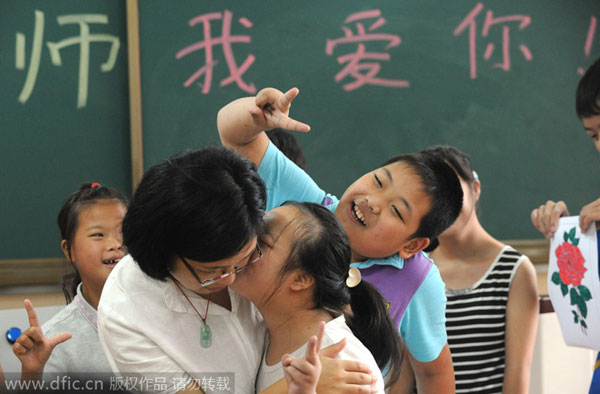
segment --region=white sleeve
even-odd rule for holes
[[[183,389],[189,382],[191,378],[178,363],[169,356],[155,343],[142,332],[136,329],[133,324],[105,307],[98,312],[98,329],[100,341],[113,371],[120,376],[136,376],[155,379],[164,377],[167,383],[167,389],[159,392],[174,393]]]

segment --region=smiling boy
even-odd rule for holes
[[[416,375],[419,393],[454,393],[454,375],[445,332],[445,302],[444,285],[437,269],[422,251],[432,239],[449,227],[459,214],[462,204],[462,189],[454,172],[445,162],[418,154],[408,154],[394,157],[383,166],[360,177],[345,191],[340,200],[326,193],[302,170],[289,161],[268,139],[263,131],[275,127],[298,131],[309,131],[309,126],[288,117],[289,107],[299,91],[294,88],[284,94],[276,89],[268,88],[260,91],[256,97],[249,97],[236,100],[221,109],[217,118],[220,137],[224,145],[232,147],[255,163],[267,189],[267,211],[288,200],[316,202],[326,206],[333,211],[347,232],[352,252],[352,263],[361,270],[363,279],[375,285],[387,301],[391,315],[398,327],[408,350],[410,361]],[[404,380],[409,376],[402,376],[397,387],[407,387]]]

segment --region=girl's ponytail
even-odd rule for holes
[[[372,353],[379,367],[383,371],[387,370],[386,381],[386,386],[390,386],[399,378],[402,359],[402,343],[397,329],[388,312],[383,298],[374,286],[362,280],[357,286],[350,288],[352,314],[345,314],[346,322],[354,334]]]
[[[77,293],[77,287],[81,282],[81,278],[79,273],[74,266],[74,272],[65,275],[61,277],[60,284],[67,304],[69,304],[74,298]]]

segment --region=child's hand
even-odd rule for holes
[[[315,394],[317,384],[322,370],[319,354],[325,323],[321,322],[318,327],[316,336],[312,336],[307,344],[306,353],[304,358],[293,358],[287,354],[283,356],[282,361],[284,375],[288,384],[288,394]]]
[[[264,130],[276,128],[280,128],[294,131],[307,132],[311,129],[308,125],[290,118],[289,114],[291,103],[300,91],[296,88],[289,89],[285,94],[278,90],[273,88],[265,88],[260,91],[255,98],[255,105],[249,108],[249,111],[255,124]]]
[[[55,346],[71,338],[71,333],[66,332],[57,335],[51,338],[46,338],[42,331],[35,311],[31,302],[27,299],[23,302],[28,315],[30,327],[23,332],[16,341],[13,346],[13,351],[22,364],[22,373],[25,378],[41,377],[45,364],[49,358]]]
[[[333,359],[346,347],[346,339],[321,350],[320,355],[320,360],[322,365],[321,376],[319,379],[317,391],[320,393],[336,393],[361,394],[376,393],[377,389],[375,386],[377,379],[367,365],[359,361],[349,360]]]
[[[580,227],[582,232],[586,232],[592,221],[597,221],[596,229],[600,223],[600,198],[587,205],[583,207],[580,213]]]
[[[557,228],[559,217],[568,216],[569,214],[566,204],[561,201],[557,202],[549,201],[546,204],[539,207],[531,212],[531,220],[534,226],[548,239],[552,238]]]

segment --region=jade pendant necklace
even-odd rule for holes
[[[204,318],[194,306],[191,301],[185,293],[175,278],[172,278],[174,283],[196,313],[202,322],[201,337],[201,344],[203,348],[209,348],[212,344],[212,331],[210,327],[206,322],[208,315],[208,311],[210,303],[210,298],[212,294],[208,295],[205,314]]]

